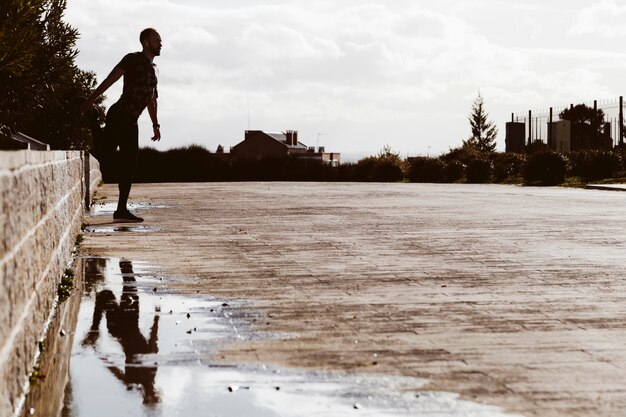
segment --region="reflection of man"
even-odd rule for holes
[[[141,355],[153,353],[157,353],[158,326],[159,316],[155,315],[148,340],[144,337],[139,328],[139,299],[136,287],[136,282],[130,261],[119,261],[120,268],[124,282],[123,291],[119,305],[113,293],[109,290],[104,290],[96,294],[96,301],[91,329],[82,344],[95,346],[98,339],[100,323],[103,313],[106,314],[107,328],[112,337],[117,339],[122,347],[126,357],[124,372],[112,365],[107,368],[122,382],[130,387],[137,384],[142,386],[144,395],[144,404],[155,404],[159,402],[159,397],[154,385],[157,370],[156,366],[143,366]]]
[[[121,97],[108,111],[106,119],[104,149],[105,162],[108,162],[119,145],[121,159],[118,171],[119,192],[118,207],[114,214],[114,220],[132,222],[140,222],[144,220],[132,214],[127,207],[138,151],[138,133],[137,120],[146,107],[153,124],[154,135],[151,140],[158,141],[161,137],[157,114],[157,79],[153,61],[154,57],[160,55],[161,47],[161,37],[155,29],[149,28],[141,31],[140,40],[143,48],[141,52],[129,53],[118,63],[107,77],[83,104],[83,113],[92,110],[94,101],[123,76],[123,92]]]

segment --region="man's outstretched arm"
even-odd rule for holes
[[[121,78],[124,74],[124,70],[120,67],[116,66],[106,78],[96,89],[82,105],[82,109],[83,113],[91,110],[96,99],[102,95],[108,88]]]

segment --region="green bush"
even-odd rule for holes
[[[475,147],[469,144],[465,143],[464,145],[458,148],[451,149],[447,154],[444,154],[440,157],[444,162],[449,163],[454,161],[459,162],[466,166],[470,161],[478,159],[485,159],[489,157],[490,153],[481,151]]]
[[[465,172],[465,168],[464,164],[458,161],[453,160],[445,164],[445,180],[448,182],[455,182],[460,181],[463,177]]]
[[[354,166],[352,173],[352,181],[373,181],[372,176],[373,168],[375,164],[375,157],[367,157],[358,161]]]
[[[491,161],[486,159],[475,159],[470,161],[467,165],[465,170],[466,182],[469,183],[485,183],[490,182],[493,174],[493,167]]]
[[[379,158],[376,162],[373,167],[372,176],[372,180],[378,182],[395,182],[404,180],[404,175],[401,162],[399,161],[388,158]]]
[[[492,156],[494,171],[494,180],[497,182],[502,182],[511,181],[521,177],[524,166],[526,162],[526,158],[524,154],[512,153],[497,153]]]
[[[444,182],[446,177],[446,164],[438,158],[424,157],[413,157],[407,159],[407,177],[410,182],[429,183],[435,183]]]
[[[387,144],[377,155],[364,158],[358,161],[353,171],[354,175],[353,180],[358,181],[387,182],[403,181],[404,177],[403,162],[400,158],[398,153],[394,152]]]
[[[550,151],[545,152],[538,152],[529,156],[523,172],[524,181],[526,185],[542,185],[547,186],[560,184],[564,182],[567,169],[567,162],[563,155]]]
[[[609,178],[613,178],[615,174],[621,171],[622,163],[621,155],[615,152],[591,150],[572,152],[569,157],[571,166],[570,175],[580,177],[586,180],[597,180]]]

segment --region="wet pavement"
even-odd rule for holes
[[[228,302],[227,317],[207,315],[216,320],[237,320],[236,333],[232,328],[195,351],[169,351],[181,360],[170,361],[168,351],[145,355],[158,363],[154,387],[164,399],[174,383],[158,384],[159,379],[181,366],[192,381],[214,381],[195,372],[226,376],[201,387],[229,400],[228,385],[241,387],[233,393],[251,397],[272,392],[272,386],[287,384],[275,376],[291,375],[301,387],[320,385],[344,384],[336,392],[368,392],[368,388],[348,382],[380,378],[372,395],[323,395],[320,403],[341,405],[357,412],[380,406],[379,415],[421,415],[415,399],[426,402],[436,415],[471,415],[462,404],[503,407],[508,413],[530,416],[619,416],[626,407],[626,348],[626,281],[622,278],[626,265],[626,194],[592,190],[482,185],[244,183],[240,184],[145,184],[134,186],[131,198],[146,221],[136,230],[97,232],[100,227],[129,227],[111,223],[110,210],[89,217],[82,251],[87,257],[131,260],[135,272],[156,267],[148,276],[163,277],[171,294]],[[111,346],[118,369],[124,369],[126,356],[120,342],[106,331],[103,317],[97,346]],[[139,321],[140,332],[147,342],[155,315],[148,302],[152,280],[147,287],[137,286],[141,304],[149,308]],[[108,185],[97,189],[102,202],[114,207],[116,188]],[[449,409],[438,408],[436,399],[456,395],[466,403],[451,399]],[[319,397],[311,390],[291,403],[286,415],[307,398]],[[409,379],[400,390],[392,376]],[[167,311],[160,310],[158,323],[165,323]],[[388,397],[395,404],[410,404],[384,408]],[[112,291],[119,306],[122,293]],[[119,274],[119,261],[110,265]],[[440,398],[436,392],[456,393]],[[483,408],[473,414],[489,415]],[[95,354],[91,347],[82,354]]]
[[[149,265],[124,259],[86,257],[79,259],[83,280],[76,285],[80,295],[79,304],[75,329],[64,329],[60,335],[57,325],[48,338],[73,340],[71,352],[57,352],[54,359],[66,363],[69,356],[69,378],[63,383],[41,380],[35,393],[52,404],[63,403],[60,415],[65,417],[152,416],[246,416],[273,417],[318,416],[409,416],[458,417],[476,415],[491,417],[506,417],[499,409],[459,400],[455,394],[421,391],[427,381],[410,377],[358,374],[342,372],[297,372],[275,367],[230,365],[210,360],[222,341],[256,337],[246,320],[232,314],[243,306],[199,295],[195,296],[178,294],[170,288],[171,280],[157,275]],[[24,415],[57,415],[50,409],[45,410],[29,397]]]

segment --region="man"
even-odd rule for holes
[[[142,51],[128,54],[120,61],[106,78],[83,104],[82,109],[84,113],[93,109],[95,100],[123,76],[123,91],[119,100],[109,108],[106,118],[106,122],[104,130],[105,165],[119,145],[120,151],[120,165],[118,169],[118,180],[119,196],[117,208],[113,216],[114,221],[125,222],[143,222],[142,218],[136,216],[128,210],[127,206],[138,152],[138,131],[137,120],[146,107],[153,124],[153,141],[159,141],[161,137],[157,114],[157,79],[153,62],[155,56],[159,56],[162,46],[160,34],[154,29],[148,28],[142,31],[140,35],[140,41],[142,45]]]

